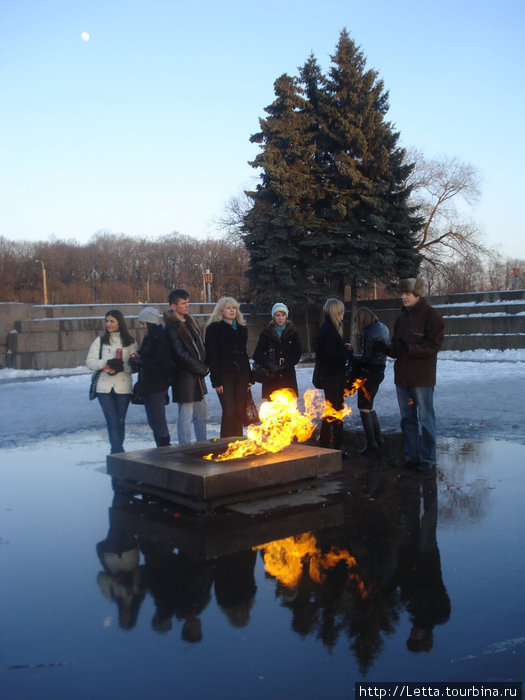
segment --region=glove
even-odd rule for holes
[[[142,362],[141,358],[137,356],[133,356],[132,358],[131,356],[128,362],[132,370],[132,372],[138,372],[142,366]]]
[[[110,369],[114,371],[115,374],[123,371],[124,369],[123,359],[113,358],[109,360],[108,359],[107,365]]]

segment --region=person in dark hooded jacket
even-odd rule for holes
[[[357,310],[355,318],[356,333],[361,337],[361,353],[353,356],[351,363],[352,369],[352,379],[362,378],[366,381],[358,390],[358,407],[366,438],[366,445],[358,452],[365,454],[382,445],[383,441],[377,416],[373,406],[374,398],[384,377],[386,362],[386,349],[390,342],[390,337],[388,329],[369,308],[363,307]]]
[[[293,325],[288,319],[289,313],[288,307],[283,303],[278,302],[272,308],[272,321],[261,331],[257,345],[253,354],[253,359],[255,363],[268,371],[268,379],[262,382],[262,398],[269,398],[274,391],[287,388],[292,390],[297,395],[298,389],[295,366],[299,362],[302,352],[297,331]]]
[[[140,383],[140,388],[149,425],[153,432],[155,442],[158,447],[170,445],[170,436],[166,418],[165,408],[167,391],[170,385],[172,368],[169,348],[163,327],[160,312],[152,307],[147,307],[139,313],[138,318],[141,325],[146,332],[141,345],[138,358],[130,358],[132,368],[139,371]]]

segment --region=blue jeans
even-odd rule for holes
[[[206,402],[204,398],[203,400],[196,402],[178,403],[179,414],[178,417],[178,440],[179,444],[187,444],[191,442],[192,438],[192,423],[194,428],[195,436],[197,441],[205,441],[207,438],[207,419]]]
[[[411,461],[420,461],[432,464],[436,463],[436,424],[433,404],[434,386],[418,387],[408,387],[396,386],[401,419],[401,427],[404,438],[404,458]]]
[[[170,444],[170,435],[166,420],[166,413],[165,409],[166,403],[166,391],[150,394],[144,396],[144,405],[149,426],[152,430],[156,445],[159,446],[166,446]]]
[[[119,453],[125,451],[123,446],[125,434],[125,419],[127,411],[131,398],[131,394],[118,394],[113,389],[108,393],[98,393],[97,396],[106,420],[108,433],[111,449],[111,453]]]

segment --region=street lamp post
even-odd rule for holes
[[[146,287],[146,303],[150,303],[150,278],[156,276],[156,271],[152,273],[148,274],[147,278]]]
[[[209,304],[211,301],[211,287],[213,279],[213,276],[209,269],[206,269],[205,273],[204,274],[204,280],[206,295],[205,293],[206,299],[206,300]]]
[[[43,287],[44,305],[48,305],[47,285],[46,276],[46,270],[43,262],[39,260],[35,260],[35,262],[40,263],[42,267],[42,277]]]
[[[518,290],[519,288],[519,279],[521,271],[521,268],[513,268],[513,272],[515,284],[515,289]]]

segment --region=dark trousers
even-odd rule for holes
[[[376,373],[365,371],[359,374],[359,377],[367,380],[361,389],[358,390],[358,398],[357,405],[359,409],[373,410],[373,403],[375,395],[376,395],[380,385],[384,378],[384,373]]]
[[[155,441],[157,446],[165,446],[170,444],[170,435],[166,420],[166,414],[165,410],[166,400],[166,390],[158,393],[150,394],[144,396],[144,405],[149,426],[152,430]]]
[[[108,393],[98,393],[97,396],[106,420],[109,440],[110,441],[111,453],[119,453],[125,451],[123,446],[125,435],[125,419],[132,394],[118,394],[113,389]]]
[[[320,446],[326,448],[341,449],[343,441],[343,420],[323,418],[320,431]],[[335,410],[341,410],[344,406],[345,375],[341,376],[332,376],[323,378],[324,386],[325,402],[330,402],[332,406]]]
[[[233,437],[242,436],[246,411],[246,405],[248,385],[248,377],[245,375],[228,375],[223,378],[223,393],[218,395],[222,409],[221,432],[221,437]]]

